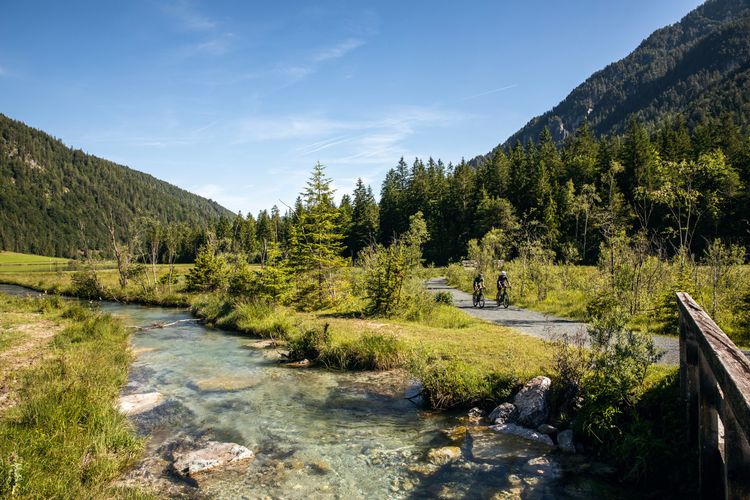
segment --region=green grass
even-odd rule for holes
[[[540,288],[517,261],[505,264],[513,287],[510,293],[511,303],[518,306],[575,320],[588,321],[588,307],[595,298],[605,295],[608,289],[608,278],[595,266],[552,265],[545,268],[547,278],[544,293],[540,292]],[[676,265],[664,262],[657,263],[648,272],[644,271],[644,281],[635,312],[630,316],[628,327],[634,330],[656,334],[677,335],[676,321],[677,311],[673,293],[678,289],[688,291],[706,311],[710,311],[712,304],[710,270],[704,266],[695,266],[690,272],[686,283],[679,285],[681,277]],[[732,284],[724,284],[719,289],[717,297],[717,308],[713,318],[738,346],[750,346],[750,316],[747,305],[750,300],[750,266],[738,266],[729,276]],[[431,269],[431,276],[448,276],[449,285],[471,293],[474,270],[454,264],[444,268]],[[495,274],[490,273],[484,277],[491,293],[495,294]],[[621,304],[629,310],[630,304],[623,300]]]
[[[72,261],[68,259],[30,254],[26,254],[4,251],[0,251],[0,273],[51,271],[68,267]]]
[[[137,282],[131,279],[125,289],[120,288],[118,271],[114,269],[97,269],[97,275],[104,291],[102,295],[103,299],[129,303],[139,303],[164,306],[185,307],[189,305],[189,297],[184,291],[184,275],[192,268],[192,264],[177,264],[174,269],[176,281],[171,291],[164,285],[159,285],[156,290],[145,289]],[[71,286],[71,277],[75,271],[63,270],[56,271],[43,271],[29,272],[25,271],[7,272],[0,272],[0,283],[14,284],[53,294],[58,293],[68,295],[74,295]],[[168,265],[157,265],[157,279],[163,279],[168,273]]]
[[[0,251],[0,265],[9,264],[37,264],[60,263],[68,263],[70,259],[29,254],[18,253],[6,251]]]
[[[288,341],[293,350],[331,369],[382,369],[405,368],[424,381],[433,383],[425,386],[425,391],[442,394],[432,399],[434,406],[442,408],[472,404],[488,404],[509,397],[512,390],[533,376],[550,373],[552,354],[548,344],[538,339],[523,335],[511,329],[478,320],[450,306],[431,302],[418,308],[425,314],[411,314],[412,306],[407,307],[403,316],[394,319],[351,317],[326,311],[319,313],[299,313],[283,307],[276,307],[214,294],[197,296],[193,302],[193,313],[217,326],[257,336]],[[473,390],[466,390],[473,383]]]
[[[68,326],[55,336],[43,360],[22,373],[16,391],[19,404],[0,414],[0,497],[41,498],[102,498],[115,496],[109,485],[140,453],[142,445],[124,416],[116,410],[115,405],[120,389],[126,380],[129,358],[127,347],[128,333],[120,323],[109,316],[86,311],[77,306],[66,309],[50,300],[12,299],[2,296],[0,309],[24,312],[36,311],[46,319],[65,322]],[[66,320],[62,316],[75,317],[77,321]]]

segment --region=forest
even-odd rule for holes
[[[140,216],[152,217],[163,223],[180,222],[191,226],[204,228],[215,223],[221,215],[232,214],[216,203],[193,194],[151,176],[71,148],[47,134],[0,114],[0,249],[11,251],[72,258],[79,257],[82,248],[103,250],[109,247],[110,234],[109,226],[126,227]]]
[[[467,258],[469,241],[480,238],[493,229],[501,231],[503,243],[496,258],[509,260],[517,256],[522,243],[536,242],[553,252],[553,261],[596,265],[606,239],[620,233],[636,239],[653,254],[668,259],[682,252],[697,261],[713,240],[748,248],[750,231],[750,199],[746,187],[750,179],[750,140],[729,115],[688,128],[683,118],[677,115],[652,131],[631,118],[626,133],[611,137],[596,137],[586,122],[562,144],[556,144],[546,129],[536,141],[497,149],[493,156],[475,167],[465,162],[445,165],[441,160],[415,159],[410,166],[403,158],[387,173],[377,201],[371,187],[358,182],[352,195],[343,194],[335,209],[335,224],[342,237],[342,257],[355,258],[372,243],[387,244],[407,231],[410,218],[420,211],[430,236],[424,247],[424,258],[429,264],[442,265]],[[244,252],[252,261],[265,262],[270,242],[277,244],[282,254],[292,252],[294,223],[305,209],[302,197],[282,213],[277,206],[260,214],[219,219],[214,235],[223,249]]]
[[[549,111],[532,119],[503,144],[512,146],[518,139],[523,143],[536,139],[545,127],[550,129],[556,141],[560,141],[573,133],[585,119],[597,136],[625,133],[631,114],[644,126],[654,127],[672,115],[681,114],[691,128],[709,118],[718,118],[724,113],[731,113],[743,127],[750,123],[750,43],[750,4],[745,0],[710,0],[689,13],[679,22],[655,31],[630,54],[598,71],[577,87],[561,102]]]

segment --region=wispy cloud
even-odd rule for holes
[[[167,3],[162,5],[162,10],[177,22],[178,26],[183,30],[201,32],[211,31],[217,28],[218,24],[216,21],[201,13],[194,7],[192,3],[187,0],[179,0]]]
[[[517,84],[509,85],[489,90],[459,99],[459,101],[464,101],[469,100],[488,95],[495,93],[500,92],[514,88],[518,86]]]
[[[278,63],[274,69],[274,73],[280,75],[287,80],[281,85],[284,87],[296,83],[317,72],[322,65],[342,58],[365,44],[364,40],[357,38],[348,38],[332,46],[322,47],[310,54],[306,59],[290,62]]]
[[[332,47],[324,48],[318,51],[311,56],[311,61],[318,63],[341,58],[365,44],[363,40],[355,38],[349,38]]]

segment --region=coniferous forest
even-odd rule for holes
[[[650,130],[631,119],[625,134],[609,137],[596,137],[586,122],[560,145],[546,128],[536,141],[498,148],[490,158],[474,166],[465,162],[455,165],[428,158],[407,163],[403,158],[387,173],[377,202],[371,188],[358,181],[352,196],[344,194],[338,207],[338,224],[344,240],[344,256],[353,257],[373,242],[387,244],[407,231],[411,215],[422,212],[431,238],[424,247],[425,261],[440,265],[466,258],[468,242],[498,228],[504,236],[504,257],[513,258],[519,242],[535,241],[552,250],[560,262],[597,263],[603,238],[614,232],[640,237],[654,252],[665,257],[675,256],[681,248],[696,256],[714,239],[745,246],[750,242],[750,199],[746,187],[750,181],[750,140],[727,113],[718,120],[707,120],[690,130],[679,115]],[[264,260],[268,241],[290,252],[290,233],[296,214],[305,211],[300,200],[282,215],[277,207],[254,216],[220,220],[216,236],[227,246]]]
[[[151,176],[65,146],[62,142],[43,132],[0,114],[0,249],[53,256],[74,257],[84,248],[105,250],[109,248],[110,235],[108,225],[126,229],[137,217],[144,216],[155,218],[163,223],[178,222],[201,228],[214,223],[221,215],[232,214],[218,204],[188,192]],[[126,234],[118,232],[118,238],[124,238]]]

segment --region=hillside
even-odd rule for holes
[[[112,213],[117,224],[125,224],[138,215],[150,215],[164,222],[181,222],[201,226],[231,213],[217,203],[186,191],[152,176],[65,146],[62,142],[43,132],[0,114],[0,249],[54,256],[72,257],[82,248],[84,237],[89,248],[107,248],[108,234],[105,217]]]
[[[617,134],[624,131],[630,114],[646,127],[653,126],[671,115],[682,114],[690,127],[706,118],[717,117],[726,112],[733,115],[736,122],[744,126],[750,125],[750,0],[710,0],[685,16],[680,22],[655,31],[630,54],[595,73],[575,89],[553,109],[531,120],[503,144],[510,145],[538,138],[543,128],[548,127],[556,141],[560,141],[574,132],[586,118],[594,134]]]

